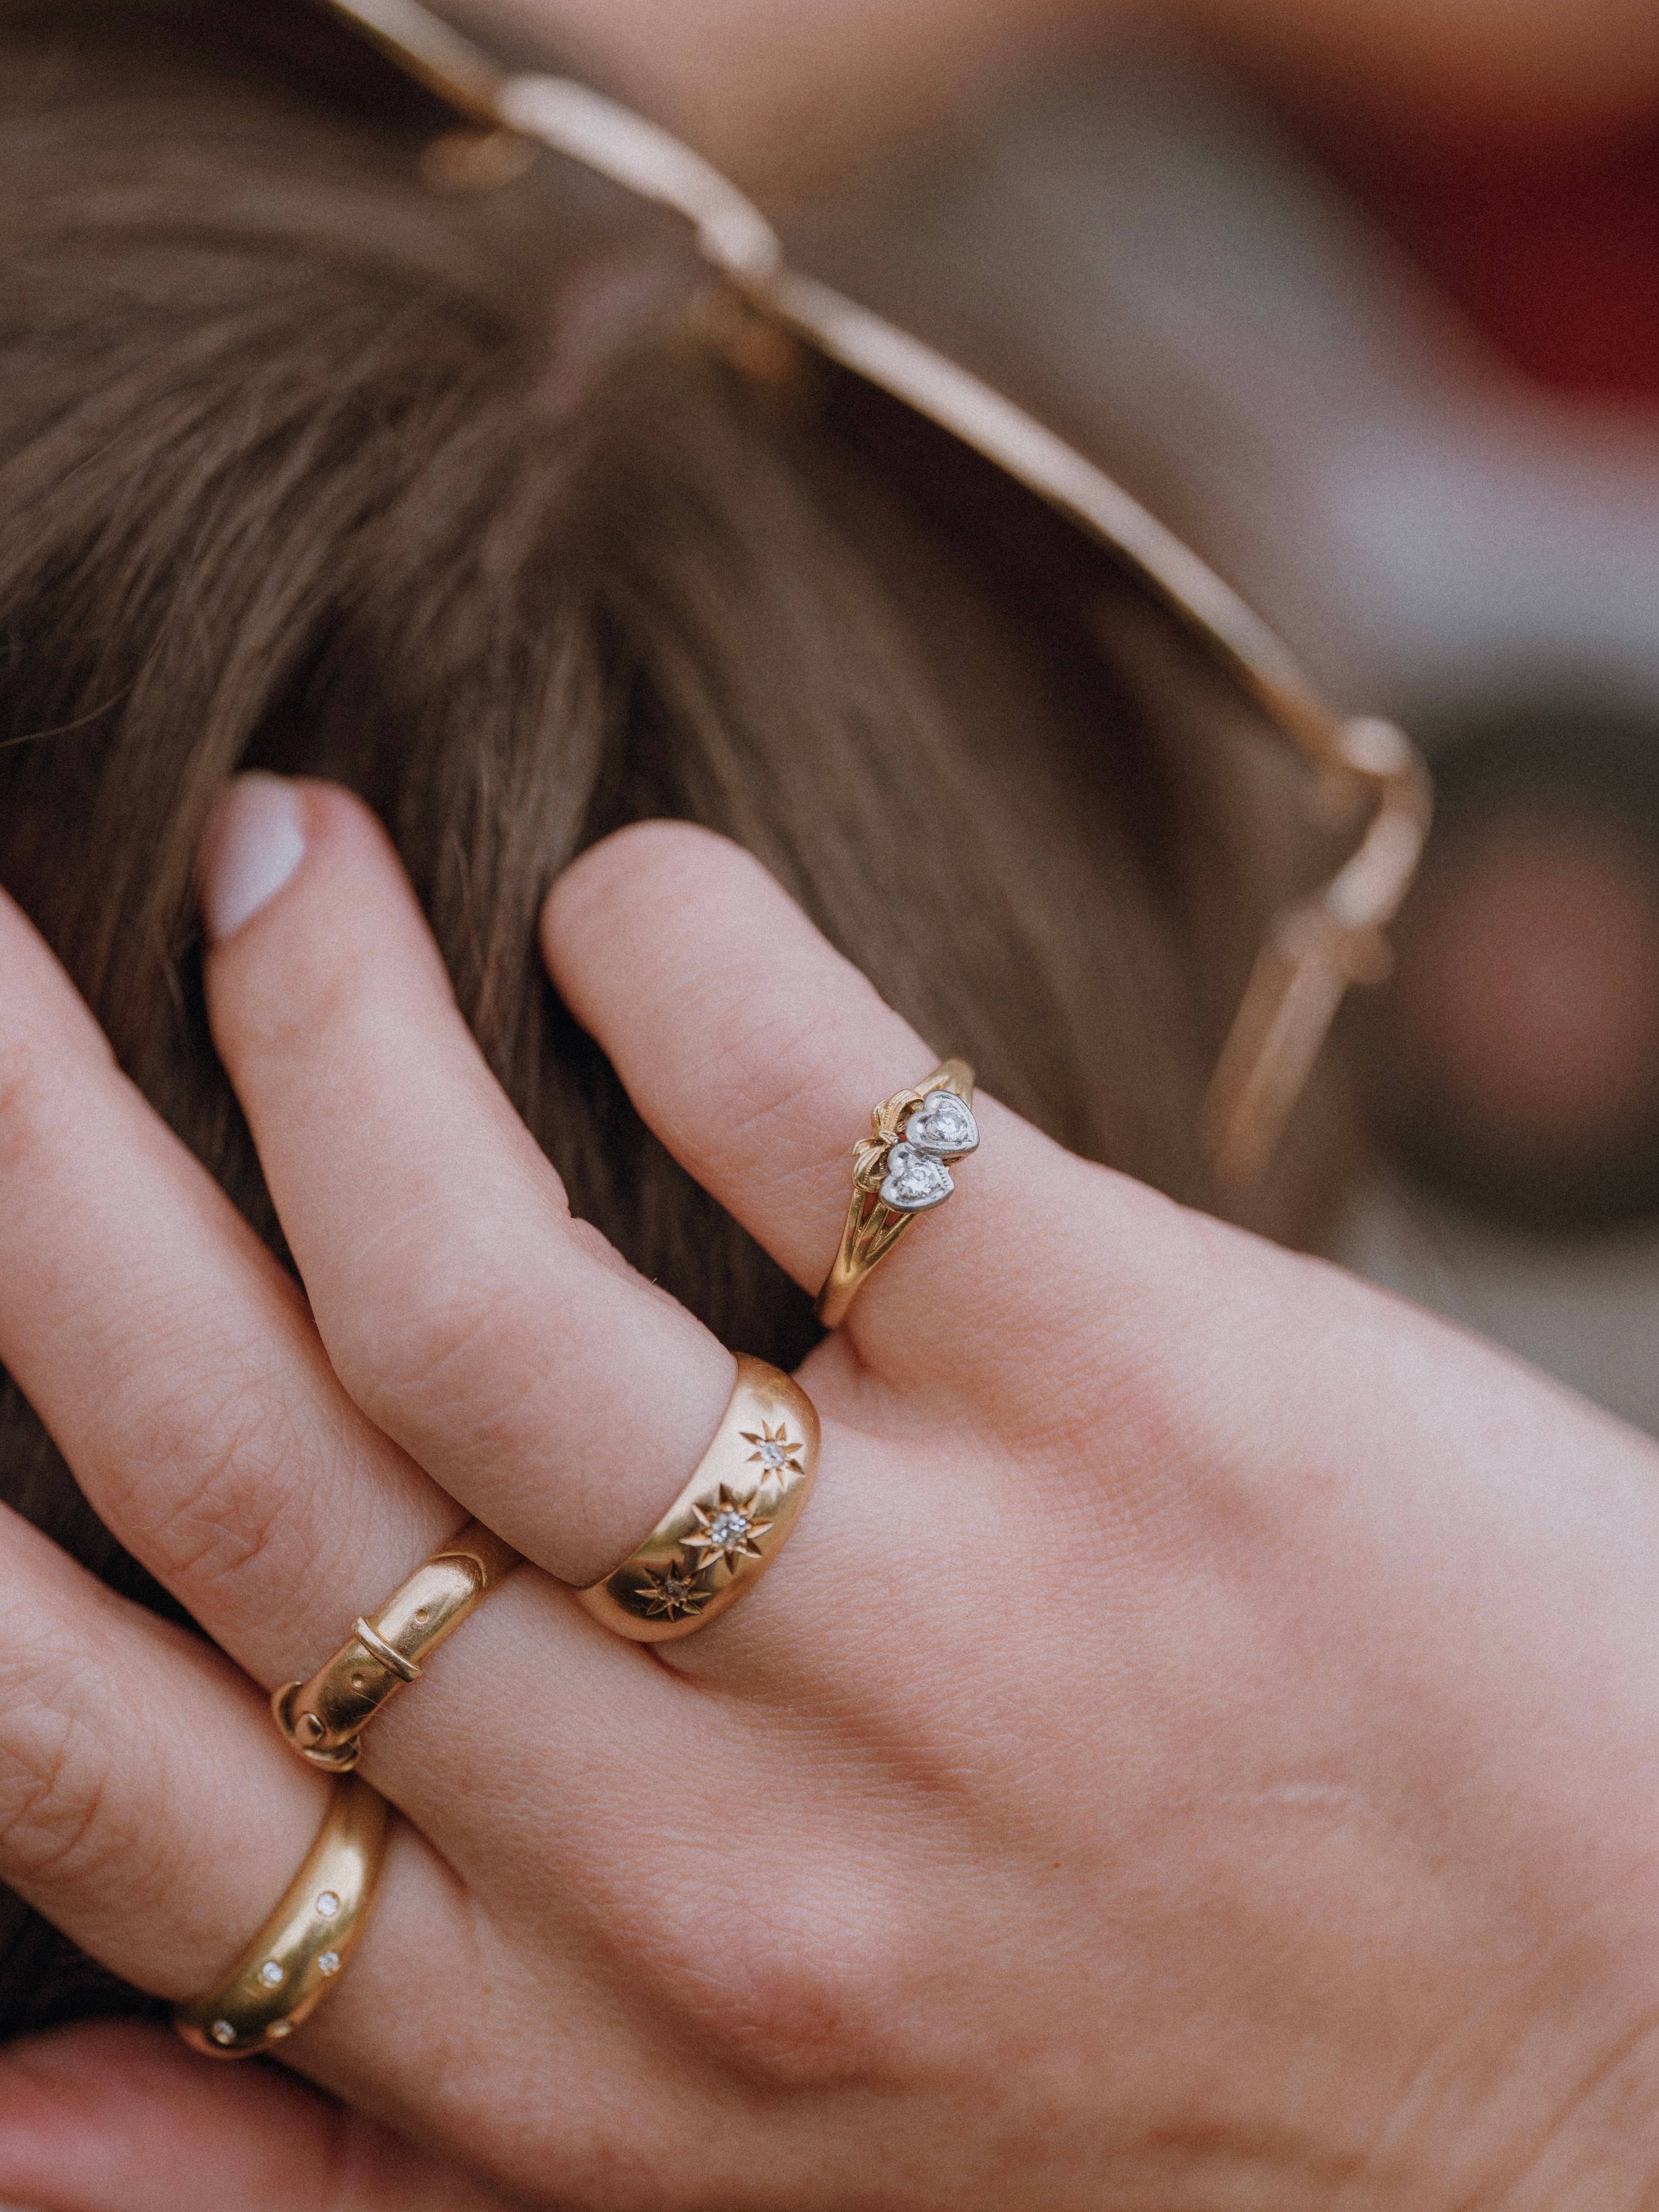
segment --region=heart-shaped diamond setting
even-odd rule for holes
[[[976,1150],[980,1136],[974,1116],[966,1103],[952,1091],[936,1090],[927,1094],[921,1108],[910,1115],[903,1129],[906,1143],[927,1153],[957,1159]]]
[[[902,1139],[894,1144],[888,1155],[887,1173],[878,1192],[882,1201],[895,1211],[919,1213],[940,1203],[951,1195],[954,1187],[951,1176],[938,1158]]]

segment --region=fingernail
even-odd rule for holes
[[[222,943],[258,912],[289,881],[304,857],[306,844],[298,793],[286,779],[255,770],[239,776],[228,786],[211,819],[204,842],[202,865],[202,907],[210,942]]]

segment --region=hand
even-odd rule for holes
[[[130,1089],[47,952],[13,909],[0,910],[0,1350],[114,1531],[192,1611],[228,1658],[108,1595],[12,1516],[0,1521],[0,1875],[116,1971],[170,1998],[212,1984],[264,1917],[312,1841],[325,1785],[278,1741],[258,1689],[307,1671],[468,1513],[530,1557],[368,1732],[363,1771],[403,1814],[363,1948],[284,2059],[359,2111],[507,2193],[604,2207],[1319,2206],[1634,2207],[1659,2178],[1658,1485],[1650,1447],[1525,1370],[1409,1309],[1071,1158],[989,1100],[956,1199],[911,1233],[801,1373],[824,1419],[819,1486],[787,1552],[746,1601],[688,1641],[648,1650],[611,1638],[572,1601],[653,1525],[712,1434],[732,1376],[726,1352],[565,1213],[556,1180],[477,1057],[416,906],[378,826],[341,792],[257,779],[234,787],[209,854],[209,1004],[310,1304]],[[699,830],[653,823],[595,848],[554,889],[544,931],[552,975],[664,1141],[804,1284],[827,1268],[869,1107],[935,1060],[744,854]]]

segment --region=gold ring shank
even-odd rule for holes
[[[386,1804],[364,1781],[347,1775],[337,1781],[329,1810],[310,1852],[271,1915],[223,1980],[210,1991],[174,2008],[174,2027],[185,2042],[210,2056],[233,2059],[248,2057],[283,2042],[333,1987],[362,1936],[384,1857],[389,1816]]]
[[[805,1392],[787,1375],[762,1361],[739,1354],[736,1382],[718,1431],[689,1482],[646,1540],[605,1580],[578,1593],[580,1605],[601,1625],[635,1642],[662,1642],[691,1634],[725,1611],[765,1571],[797,1521],[814,1480],[821,1432],[816,1409]]]
[[[965,1059],[947,1058],[921,1085],[896,1093],[872,1110],[872,1136],[855,1146],[854,1182],[841,1246],[816,1303],[817,1317],[827,1329],[839,1327],[867,1276],[893,1249],[917,1214],[886,1205],[879,1194],[883,1165],[909,1118],[933,1092],[948,1091],[971,1109],[975,1089],[975,1070]]]
[[[283,1685],[272,1696],[272,1711],[289,1745],[308,1761],[334,1772],[348,1772],[359,1760],[362,1729],[404,1685],[417,1679],[428,1657],[520,1561],[520,1555],[482,1524],[473,1521],[423,1564],[369,1619],[358,1618],[350,1638],[309,1680]]]

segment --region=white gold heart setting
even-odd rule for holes
[[[922,1212],[941,1203],[953,1194],[954,1182],[944,1164],[933,1154],[902,1139],[893,1144],[888,1154],[886,1175],[878,1189],[882,1202],[896,1211],[909,1213]]]
[[[945,1163],[957,1161],[976,1149],[980,1139],[976,1122],[966,1102],[954,1091],[937,1087],[928,1091],[902,1124],[902,1135],[895,1135],[887,1150],[878,1194],[884,1204],[899,1212],[914,1213],[930,1209],[952,1195],[955,1185]]]
[[[965,1102],[954,1092],[936,1089],[927,1095],[921,1108],[908,1117],[904,1128],[904,1140],[921,1151],[955,1161],[975,1151],[980,1139],[975,1120]]]

